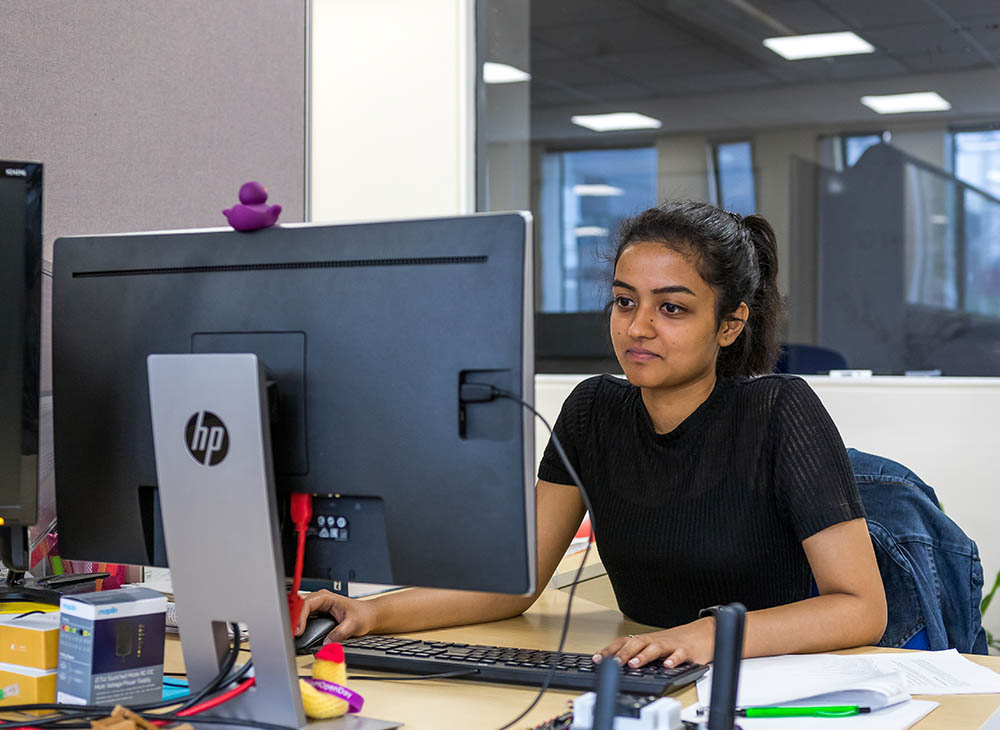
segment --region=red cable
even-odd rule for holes
[[[295,568],[293,578],[293,584],[292,591],[296,594],[299,592],[303,567],[306,536],[306,530],[297,528],[297,550]],[[297,616],[294,618],[297,620]]]
[[[255,684],[255,678],[252,677],[242,681],[238,686],[215,697],[176,713],[177,716],[190,716],[213,708],[228,701],[245,692]]]
[[[290,500],[290,509],[292,520],[295,526],[297,535],[297,549],[292,588],[287,597],[288,601],[291,628],[294,635],[302,608],[302,601],[299,595],[304,558],[306,535],[312,515],[312,494],[292,493]]]

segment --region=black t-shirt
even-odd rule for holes
[[[739,600],[749,611],[789,603],[809,597],[813,577],[800,541],[834,524],[865,516],[843,442],[817,396],[803,379],[782,375],[720,379],[709,398],[669,434],[656,434],[638,388],[619,378],[603,375],[580,382],[564,404],[554,428],[592,503],[592,521],[600,553],[622,612],[634,621],[667,628],[697,619],[699,609]],[[539,479],[560,484],[573,484],[550,440],[539,469]]]

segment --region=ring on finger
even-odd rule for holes
[[[628,634],[627,637],[628,638],[630,639],[635,638],[635,635],[631,634]]]

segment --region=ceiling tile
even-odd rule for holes
[[[789,27],[797,33],[802,34],[839,31],[844,29],[842,20],[811,0],[785,0],[764,8],[760,2],[754,2],[753,5],[780,23]],[[780,31],[775,30],[771,35],[782,35]]]
[[[793,66],[802,73],[805,78],[814,82],[847,80],[880,77],[896,76],[910,73],[910,69],[894,58],[881,54],[868,54],[864,55],[811,59],[789,62],[789,66]]]
[[[932,50],[918,53],[899,55],[898,59],[913,73],[927,73],[966,70],[990,66],[989,62],[979,53],[970,48],[957,51],[937,52]]]
[[[539,61],[532,64],[531,72],[534,79],[538,81],[549,81],[570,86],[583,85],[597,85],[617,83],[625,81],[619,74],[605,68],[599,64],[587,59],[555,59],[546,61]]]
[[[565,53],[546,44],[541,42],[536,38],[531,38],[530,55],[531,62],[549,60],[566,57]]]
[[[911,54],[928,50],[936,52],[959,51],[969,46],[968,41],[944,22],[932,23],[898,25],[868,29],[863,36],[878,49],[897,55]]]
[[[944,12],[954,19],[985,19],[992,18],[996,21],[1000,16],[1000,7],[992,0],[939,0],[938,4]]]
[[[606,66],[634,80],[643,81],[647,79],[666,77],[693,73],[736,72],[746,70],[746,64],[707,45],[695,44],[691,45],[667,47],[656,51],[626,54],[604,59]]]
[[[536,29],[552,26],[599,21],[615,21],[642,12],[627,0],[531,0],[531,28]]]
[[[850,29],[864,36],[863,30],[874,27],[898,25],[902,21],[908,23],[919,23],[942,22],[940,17],[933,9],[923,2],[915,0],[817,0],[817,4],[835,16],[841,18],[850,25]]]
[[[632,18],[611,22],[592,22],[533,29],[532,36],[545,44],[570,56],[584,57],[626,53],[659,48],[666,46],[690,43],[690,35],[661,22],[651,22],[647,19]]]
[[[746,12],[727,0],[633,0],[635,4],[644,8],[650,18],[659,18],[666,22],[676,21],[677,25],[684,25],[687,20],[697,19],[701,16],[710,17],[718,24],[745,22],[747,18]]]
[[[1000,51],[1000,22],[990,22],[986,23],[966,24],[967,32],[980,44],[985,48],[993,52],[994,57],[998,55],[997,51]]]
[[[755,71],[744,71],[739,73],[709,74],[693,74],[656,80],[651,83],[660,96],[695,94],[709,94],[716,92],[738,90],[746,90],[776,85],[774,80],[765,74]]]
[[[629,99],[638,99],[647,98],[653,95],[650,88],[642,85],[629,83],[621,83],[617,84],[580,87],[582,91],[602,101],[615,101]]]
[[[550,106],[558,106],[570,104],[581,101],[581,96],[561,87],[553,86],[540,87],[536,84],[532,84],[531,95],[531,108],[542,108]]]

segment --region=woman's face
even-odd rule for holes
[[[679,386],[713,374],[720,347],[731,344],[742,329],[742,323],[724,319],[717,327],[715,311],[716,294],[702,278],[690,260],[659,242],[639,242],[628,247],[621,255],[616,266],[613,287],[614,302],[610,322],[611,334],[616,355],[629,381],[640,388],[658,388]]]

